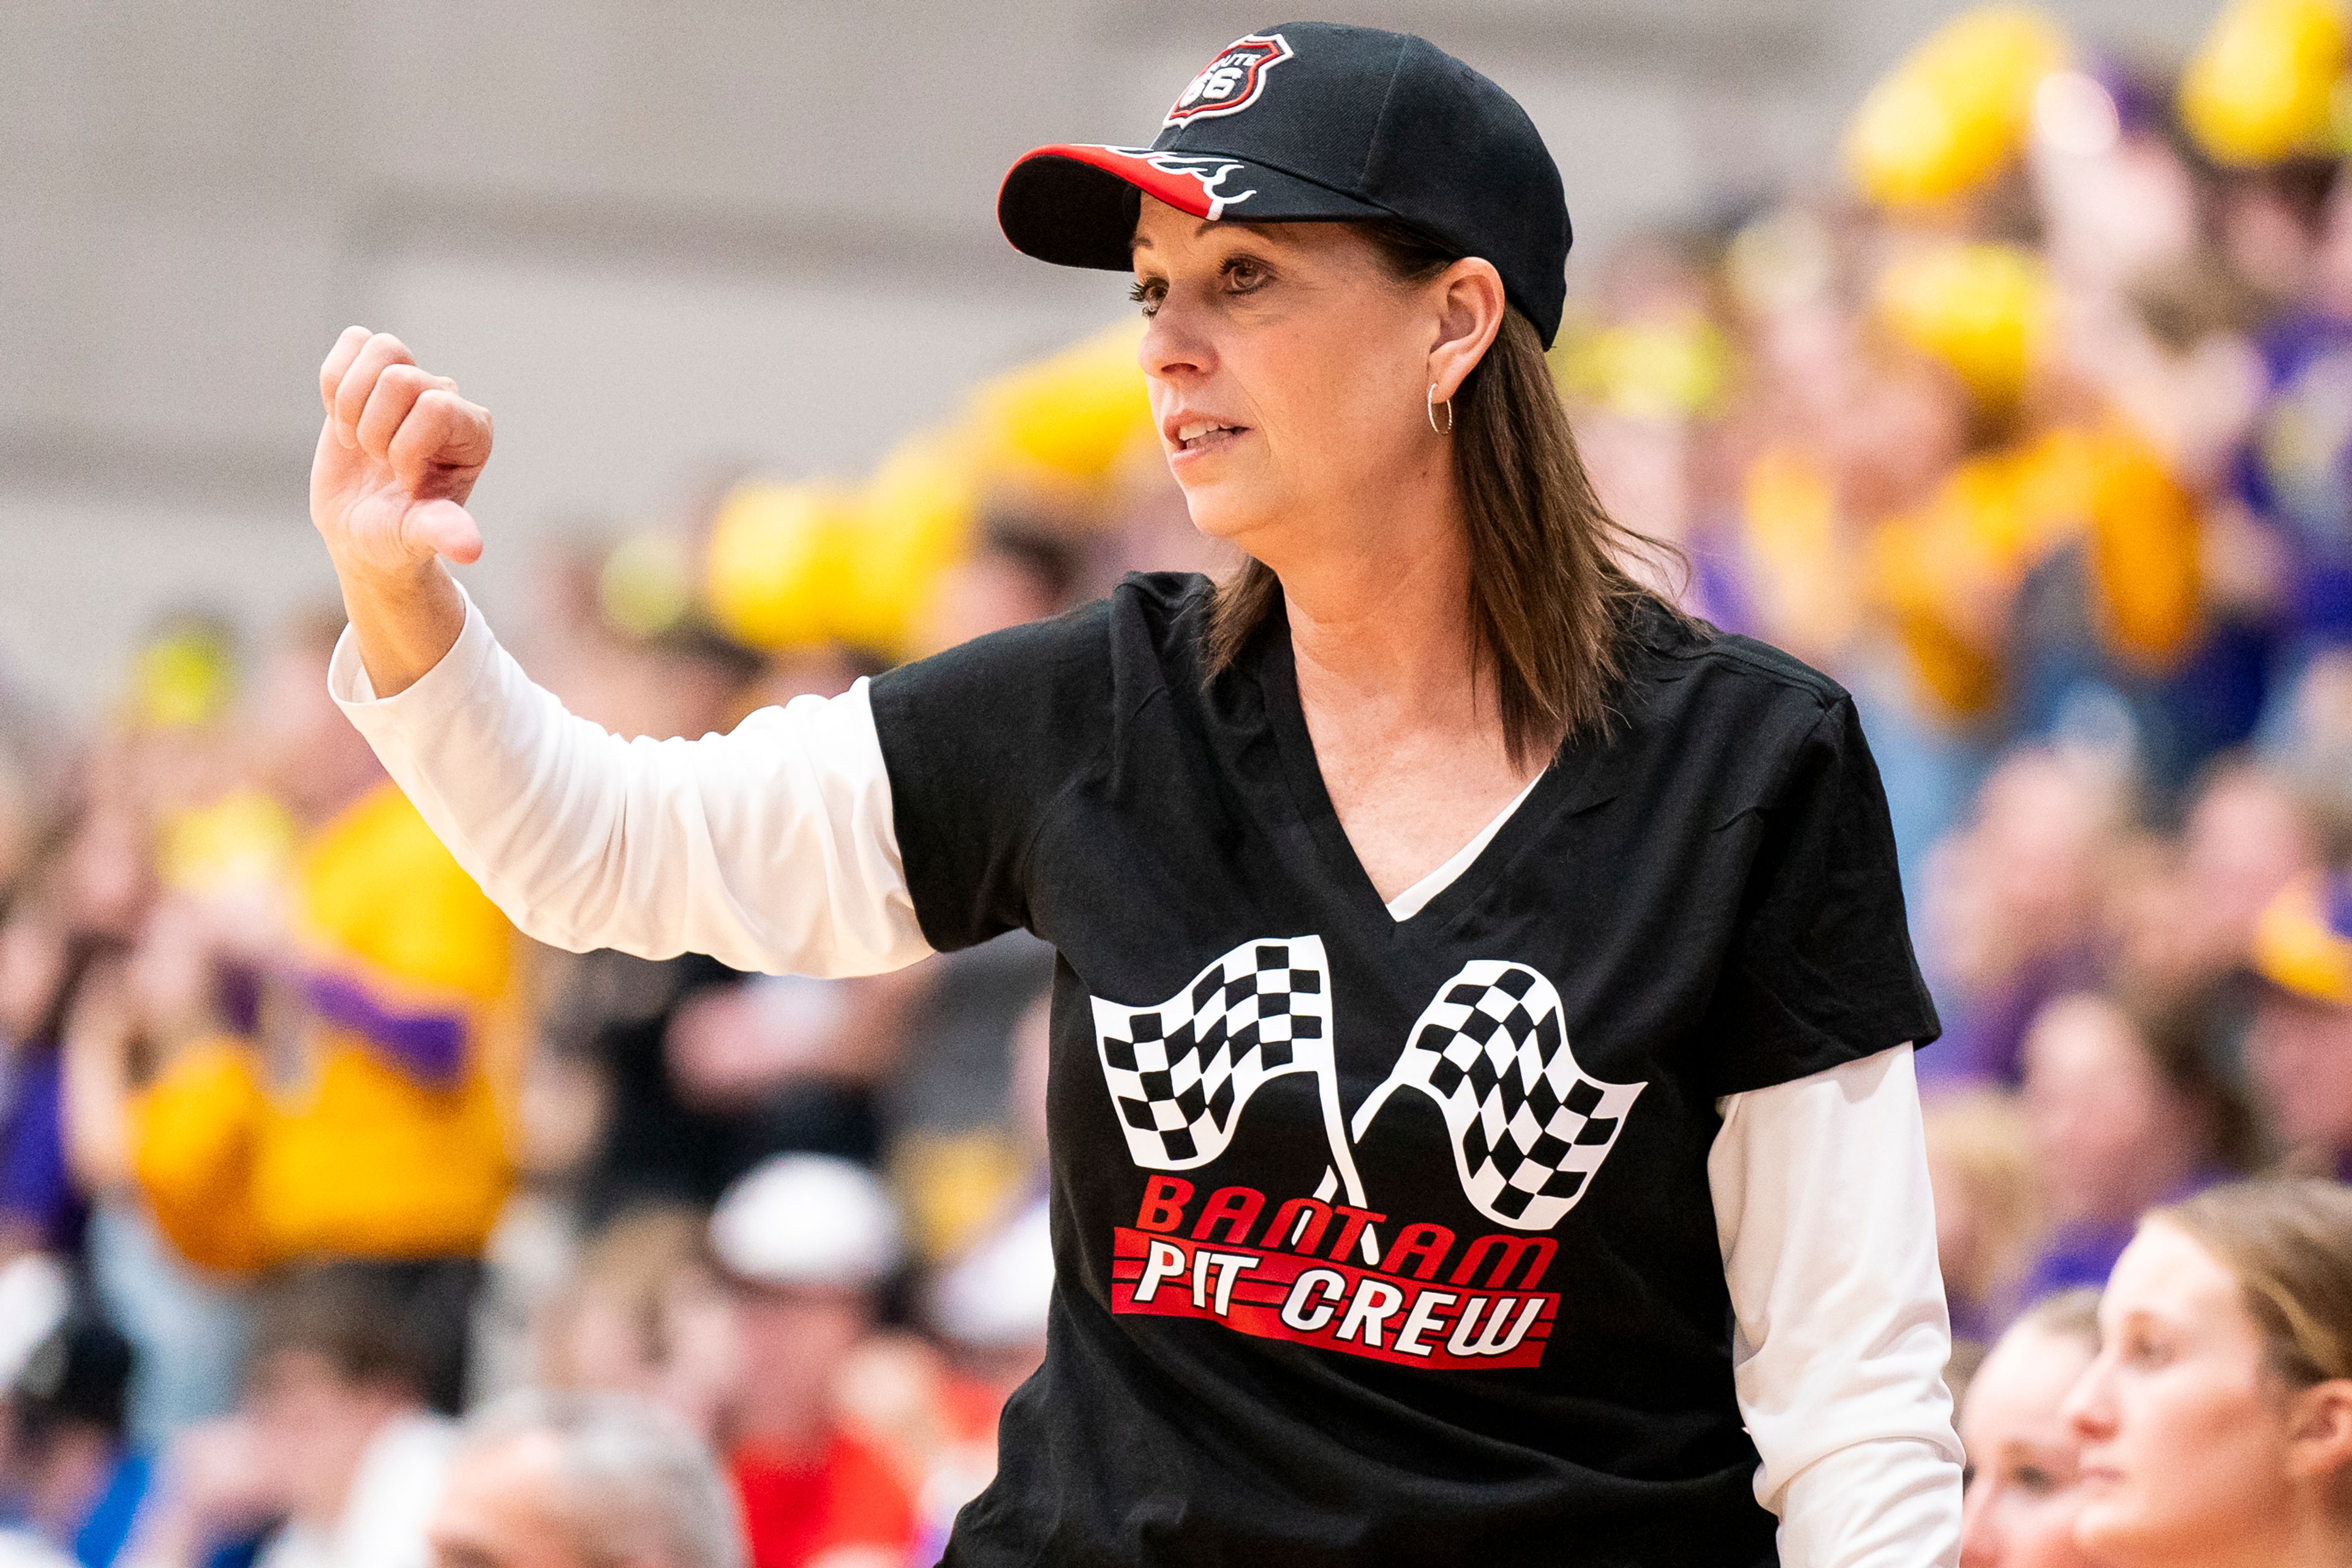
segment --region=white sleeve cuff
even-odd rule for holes
[[[460,584],[457,586],[466,614],[458,638],[430,669],[404,690],[388,698],[377,698],[362,658],[355,630],[347,624],[335,644],[328,669],[329,694],[363,734],[392,717],[413,722],[419,712],[444,711],[460,703],[479,678],[497,644],[484,616]]]
[[[1812,1463],[1790,1480],[1782,1501],[1778,1543],[1783,1568],[1922,1568],[1957,1563],[1959,1522],[1959,1477],[1955,1459],[1932,1442],[1895,1437],[1866,1441],[1835,1451]]]

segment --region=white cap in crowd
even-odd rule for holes
[[[868,1289],[881,1284],[897,1267],[901,1258],[902,1232],[897,1210],[877,1178],[858,1164],[825,1155],[792,1154],[771,1158],[738,1180],[722,1196],[709,1222],[710,1247],[719,1264],[737,1279],[765,1285]]]
[[[938,1328],[954,1341],[978,1350],[1006,1350],[1041,1345],[1045,1339],[1055,1269],[1046,1201],[1041,1196],[937,1279],[929,1293],[930,1316]]]

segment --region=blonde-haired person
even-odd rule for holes
[[[709,1437],[734,1391],[734,1342],[722,1288],[710,1265],[705,1241],[708,1214],[689,1205],[658,1204],[628,1210],[587,1237],[566,1279],[543,1305],[533,1325],[541,1381],[556,1389],[634,1394],[665,1406]]]
[[[1978,1088],[1933,1095],[1925,1105],[1923,1131],[1934,1198],[1937,1243],[1955,1344],[1955,1373],[1972,1372],[2025,1298],[2021,1286],[2043,1230],[2043,1204],[2030,1128],[2015,1094],[1996,1089]],[[1964,1379],[1947,1373],[1957,1397]]]
[[[2118,1262],[2100,1305],[2101,1351],[2067,1400],[2067,1418],[2082,1441],[2085,1502],[2075,1527],[2079,1542],[2118,1568],[2338,1568],[2352,1562],[2352,1191],[2326,1181],[2233,1183],[2149,1214]]]
[[[2063,1418],[2063,1400],[2097,1353],[2097,1292],[2080,1289],[2044,1299],[2028,1310],[1998,1341],[1967,1386],[1958,1426],[1968,1456],[1960,1568],[2100,1568],[2076,1542],[2074,1526],[2084,1497],[2079,1483],[2081,1439]]]

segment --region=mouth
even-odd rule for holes
[[[1162,429],[1173,455],[1204,453],[1218,450],[1231,444],[1247,430],[1247,426],[1206,417],[1193,417],[1171,422]]]

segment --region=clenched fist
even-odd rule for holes
[[[463,564],[482,553],[481,533],[464,505],[492,449],[492,422],[488,410],[459,396],[454,381],[425,373],[398,338],[356,326],[345,329],[320,368],[320,386],[326,415],[315,452],[310,484],[311,516],[342,576],[408,575],[440,556]]]

